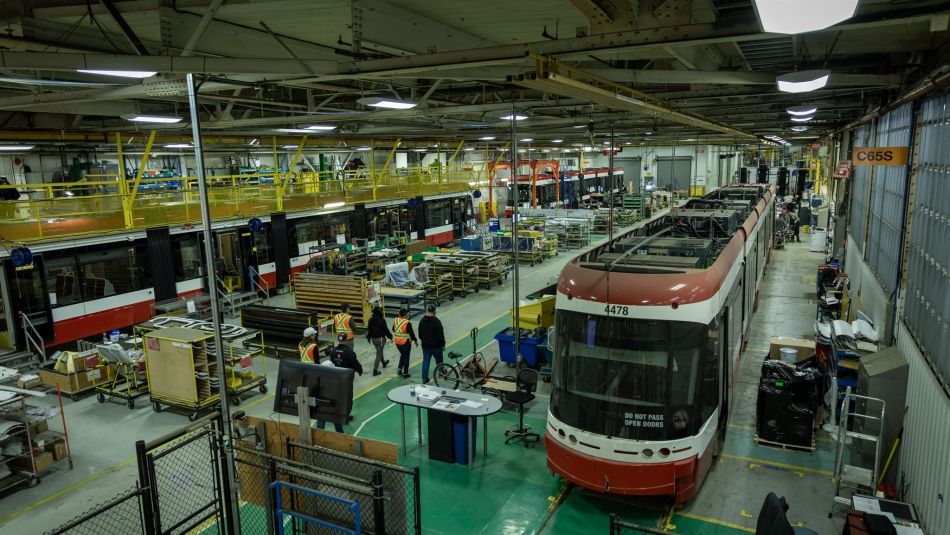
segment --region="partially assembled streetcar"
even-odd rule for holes
[[[771,249],[775,207],[774,185],[741,184],[724,187],[653,218],[640,226],[574,258],[562,270],[557,284],[554,360],[551,397],[545,436],[548,469],[570,481],[592,490],[612,494],[673,497],[676,503],[689,502],[696,494],[724,442],[732,380]]]

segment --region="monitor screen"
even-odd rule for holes
[[[333,367],[284,359],[280,361],[273,410],[278,413],[297,416],[298,410],[295,397],[298,387],[306,387],[309,396],[317,401],[310,405],[310,418],[343,424],[348,423],[352,405],[355,372],[350,369]]]

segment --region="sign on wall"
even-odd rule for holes
[[[872,147],[868,148],[858,147],[854,147],[852,155],[852,161],[854,166],[903,166],[907,164],[908,158],[908,147]]]

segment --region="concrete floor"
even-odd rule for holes
[[[564,485],[546,471],[543,443],[530,449],[504,445],[504,429],[517,422],[517,413],[503,412],[489,418],[489,458],[476,460],[475,470],[428,461],[425,450],[411,447],[415,427],[409,425],[410,449],[399,454],[402,464],[419,466],[422,474],[422,504],[424,532],[433,534],[554,533],[606,533],[609,513],[616,513],[626,520],[681,533],[724,534],[754,532],[755,518],[765,494],[771,490],[788,497],[791,521],[823,533],[840,533],[840,521],[825,518],[830,502],[833,443],[822,437],[814,455],[753,446],[754,410],[759,366],[772,336],[809,336],[816,307],[813,295],[815,266],[822,260],[803,244],[791,244],[773,253],[734,388],[731,421],[725,451],[695,500],[682,509],[671,510],[665,500],[631,500],[595,494]],[[136,479],[134,440],[153,438],[187,423],[185,416],[171,412],[154,413],[143,398],[134,411],[119,403],[98,404],[93,395],[77,402],[64,401],[77,468],[51,473],[39,486],[0,497],[0,533],[42,533],[131,487]],[[498,354],[492,336],[508,324],[506,312],[511,305],[511,280],[502,286],[444,304],[439,310],[450,349],[466,354],[471,351],[470,328],[480,327],[477,344],[488,355]],[[382,376],[371,377],[373,351],[363,338],[357,338],[356,349],[367,373],[357,379],[353,422],[346,431],[375,439],[399,443],[399,410],[386,399],[387,390],[406,382],[393,376],[396,350],[391,346],[386,350],[392,363]],[[552,283],[570,253],[522,270],[522,296]],[[547,406],[547,385],[542,383],[538,398],[528,407],[526,420],[537,429],[543,429]],[[272,394],[256,395],[239,405],[251,416],[271,416]],[[412,380],[419,382],[421,351],[413,350]],[[272,382],[276,375],[276,361],[268,359],[268,376]],[[288,296],[272,299],[272,305],[287,305]]]

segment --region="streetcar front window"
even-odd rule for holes
[[[614,437],[649,440],[667,440],[695,434],[699,427],[697,405],[701,397],[697,392],[700,382],[701,357],[707,344],[707,326],[696,323],[610,317],[559,310],[557,314],[557,334],[551,409],[554,416],[564,423],[590,432]]]

